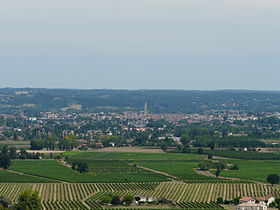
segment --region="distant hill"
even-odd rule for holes
[[[30,112],[70,110],[81,112],[108,111],[143,110],[145,102],[147,102],[149,111],[153,113],[186,113],[201,112],[209,110],[241,110],[255,112],[276,111],[280,111],[280,92],[266,91],[252,91],[232,90],[210,91],[194,91],[172,90],[83,90],[61,89],[42,89],[22,88],[18,89],[10,88],[0,89],[0,112],[11,112],[17,110],[22,110],[26,112]]]

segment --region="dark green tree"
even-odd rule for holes
[[[121,205],[122,203],[120,196],[116,196],[112,198],[111,204],[114,205]]]
[[[10,156],[9,154],[1,154],[0,157],[0,167],[6,170],[11,165],[11,161]]]
[[[198,154],[202,154],[203,153],[203,149],[201,148],[200,148],[197,150]]]
[[[43,148],[43,140],[41,139],[33,139],[32,141],[31,139],[30,147],[31,145],[31,150],[42,150]]]
[[[269,176],[268,174],[267,181],[268,182],[273,185],[275,184],[279,184],[280,179],[279,175],[275,174],[270,174]]]
[[[9,150],[10,158],[12,159],[16,159],[17,157],[17,151],[16,147],[10,147]]]
[[[77,171],[79,171],[81,173],[87,172],[88,170],[88,166],[86,162],[78,162],[77,165]]]

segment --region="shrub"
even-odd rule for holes
[[[129,195],[125,195],[127,196],[124,196],[124,199],[125,205],[131,205],[134,199],[134,197]]]
[[[199,166],[200,170],[205,171],[207,171],[212,168],[212,162],[210,161],[204,161],[200,163],[199,162]]]
[[[268,174],[267,180],[268,182],[272,184],[272,185],[277,184],[279,183],[280,179],[279,175],[275,174],[270,174],[269,176]]]
[[[198,154],[202,154],[203,153],[203,149],[201,148],[200,148],[197,150]]]
[[[234,165],[230,168],[228,169],[233,170],[239,170],[238,164],[237,166],[236,164]]]
[[[113,205],[121,205],[122,203],[120,196],[116,196],[112,198],[111,203]]]
[[[223,198],[219,197],[219,199],[218,197],[216,203],[221,204],[225,203],[224,202]]]
[[[100,199],[100,200],[102,204],[106,204],[111,203],[112,199],[112,197],[108,195],[103,195]]]

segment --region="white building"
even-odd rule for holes
[[[236,209],[239,210],[267,210],[267,206],[265,204],[257,203],[241,203],[243,204],[239,204]]]

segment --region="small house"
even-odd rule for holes
[[[267,210],[267,206],[263,204],[259,203],[241,203],[243,204],[239,204],[236,209],[239,210]]]

